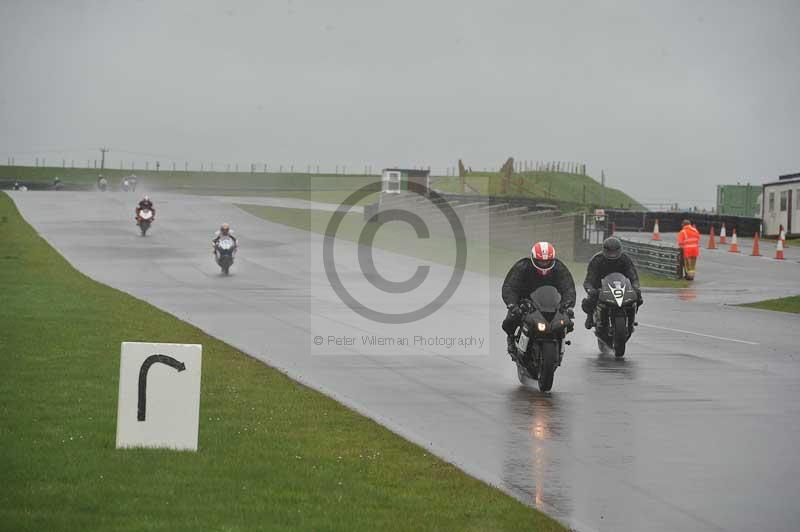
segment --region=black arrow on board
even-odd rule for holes
[[[184,363],[179,361],[172,357],[161,354],[157,354],[149,356],[145,359],[140,369],[138,388],[138,413],[137,417],[138,421],[145,421],[146,407],[146,394],[147,376],[151,366],[156,363],[161,363],[174,368],[179,372],[183,371],[187,368]]]

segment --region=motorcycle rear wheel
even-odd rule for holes
[[[528,379],[527,371],[525,369],[519,362],[516,363],[518,379],[521,384],[525,384]]]
[[[627,333],[627,320],[625,316],[617,316],[614,320],[614,338],[613,345],[615,357],[620,358],[624,357],[626,348],[626,343],[628,338]]]
[[[601,354],[606,355],[611,354],[612,350],[612,348],[599,338],[597,338],[597,343],[599,351],[600,349]]]
[[[538,374],[535,368],[532,372],[526,368],[520,362],[515,362],[517,367],[517,373],[520,384],[527,384],[527,381],[532,380],[538,380]]]
[[[541,345],[542,352],[538,378],[539,388],[541,392],[547,392],[551,390],[554,379],[554,373],[556,369],[558,361],[558,351],[557,347],[554,343],[546,342]]]

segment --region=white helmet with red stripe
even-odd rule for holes
[[[555,249],[549,242],[537,242],[531,249],[530,259],[533,265],[539,275],[546,276],[551,272],[555,265]]]

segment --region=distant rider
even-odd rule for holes
[[[523,317],[519,309],[519,304],[522,299],[528,299],[531,293],[542,286],[554,286],[561,296],[560,310],[571,316],[576,302],[576,293],[574,281],[567,267],[559,260],[555,258],[555,248],[547,242],[538,242],[531,248],[530,256],[518,260],[511,268],[505,278],[502,288],[502,297],[507,307],[508,312],[502,326],[507,335],[507,346],[510,354],[514,353],[514,334]]]
[[[137,221],[139,217],[140,211],[145,210],[150,210],[152,213],[152,217],[151,221],[154,221],[156,212],[154,208],[153,203],[149,197],[149,196],[145,195],[139,202],[136,208],[136,215]]]
[[[582,302],[582,308],[587,314],[585,326],[588,330],[594,326],[594,312],[598,299],[602,279],[612,273],[620,273],[629,279],[637,295],[639,305],[643,305],[638,274],[635,265],[629,256],[623,252],[621,241],[616,237],[612,236],[604,239],[602,251],[594,255],[588,264],[586,277],[583,284],[588,296]]]
[[[238,247],[238,241],[230,227],[229,223],[223,223],[218,231],[215,232],[215,237],[212,239],[213,253],[216,254],[216,249],[219,242],[221,238],[227,237],[231,238],[234,243],[234,252]]]

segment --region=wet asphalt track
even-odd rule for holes
[[[577,328],[550,396],[519,385],[512,365],[504,353],[498,280],[469,273],[462,282],[477,287],[471,295],[455,295],[453,305],[418,325],[429,334],[431,325],[463,334],[490,334],[491,349],[467,357],[432,349],[421,349],[427,356],[390,355],[363,347],[342,348],[345,355],[329,356],[313,351],[311,337],[319,333],[368,330],[368,324],[337,307],[315,265],[321,238],[258,219],[217,198],[157,195],[158,219],[149,237],[140,239],[132,222],[133,197],[113,194],[28,192],[11,194],[26,219],[77,268],[93,278],[148,301],[342,401],[485,480],[579,530],[639,531],[800,530],[800,380],[799,317],[724,305],[800,292],[800,264],[705,252],[698,263],[698,284],[687,290],[647,290],[638,328],[622,362],[598,354],[592,335]],[[244,243],[230,279],[219,276],[208,246],[211,231],[223,220],[231,222]],[[419,260],[376,251],[378,267],[398,270],[398,280],[416,268]],[[343,276],[353,280],[356,266],[342,259]],[[492,302],[490,313],[471,311],[485,299]],[[447,274],[436,268],[431,277]]]

